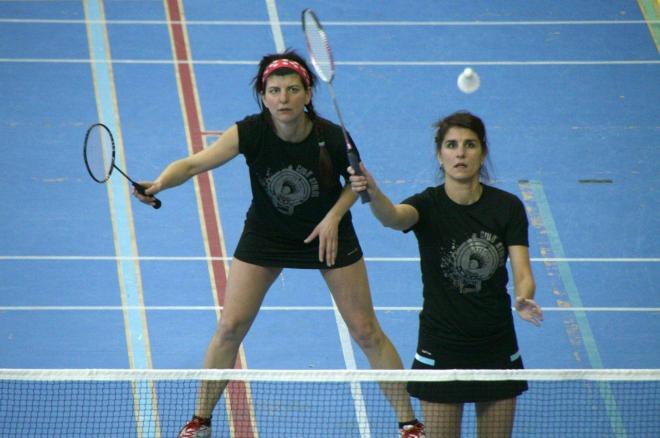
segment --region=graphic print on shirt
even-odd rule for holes
[[[260,182],[268,194],[274,206],[282,213],[288,215],[293,215],[295,207],[305,202],[311,197],[319,197],[319,184],[313,172],[300,165],[294,168],[291,164],[288,168],[282,169],[271,175],[269,169],[266,174],[266,178],[261,178]]]
[[[488,280],[498,268],[505,264],[505,248],[498,236],[492,233],[481,231],[479,235],[475,234],[460,244],[452,241],[452,247],[447,256],[443,257],[441,265],[445,277],[449,279],[461,294],[481,292],[482,282]]]

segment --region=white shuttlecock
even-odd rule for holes
[[[475,71],[470,68],[466,68],[459,76],[457,80],[457,85],[460,90],[465,93],[473,93],[479,88],[480,84],[480,79],[478,75]]]

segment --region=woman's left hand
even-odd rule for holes
[[[515,308],[520,317],[524,320],[528,321],[536,326],[540,326],[540,324],[543,319],[543,313],[540,306],[532,299],[529,299],[521,297],[517,297],[515,303]]]
[[[309,243],[318,237],[319,241],[319,261],[321,262],[325,261],[327,266],[330,267],[335,264],[338,248],[338,228],[339,220],[329,213],[320,223],[319,223],[304,241],[305,243]]]

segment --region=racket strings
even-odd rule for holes
[[[325,31],[312,19],[306,19],[305,24],[305,35],[312,61],[322,79],[327,82],[331,80],[334,75],[335,68],[331,50]]]
[[[96,181],[103,182],[107,180],[110,175],[113,165],[113,142],[108,132],[102,127],[98,125],[91,128],[88,133],[86,141],[85,154],[85,161],[91,175]]]

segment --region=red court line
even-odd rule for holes
[[[205,144],[204,139],[206,133],[203,129],[191,62],[192,58],[188,48],[185,26],[185,19],[183,15],[182,6],[178,0],[166,0],[167,11],[169,16],[169,26],[172,38],[176,60],[177,78],[181,92],[189,137],[193,153],[197,153],[203,150]],[[201,200],[202,213],[206,234],[209,256],[214,257],[225,257],[222,243],[215,199],[209,172],[197,176],[198,187]],[[229,402],[229,416],[232,429],[236,437],[249,438],[256,437],[247,386],[242,382],[233,382],[227,388],[225,394]],[[210,260],[219,304],[223,305],[226,286],[226,275],[224,261],[220,260]],[[239,354],[234,368],[245,368],[243,357]]]

